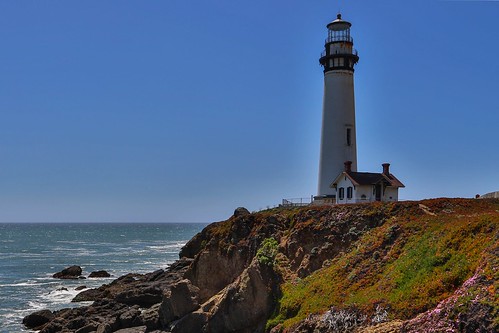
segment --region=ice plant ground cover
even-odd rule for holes
[[[433,199],[411,207],[406,204],[382,205],[370,205],[363,213],[384,216],[380,210],[393,209],[393,214],[374,228],[363,230],[350,230],[359,234],[359,238],[345,251],[334,257],[321,268],[303,279],[291,279],[282,285],[282,297],[279,301],[278,308],[267,327],[278,325],[286,330],[301,322],[310,315],[319,313],[328,314],[332,305],[336,310],[335,319],[342,318],[340,310],[354,307],[366,315],[372,316],[380,306],[386,310],[386,320],[408,320],[420,314],[429,318],[436,317],[445,308],[449,328],[455,327],[469,309],[480,306],[486,307],[492,322],[497,325],[499,303],[497,295],[499,266],[497,257],[498,249],[499,201],[491,201],[456,199]]]

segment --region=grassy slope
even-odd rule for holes
[[[341,307],[354,306],[367,313],[372,312],[378,303],[389,309],[390,318],[407,319],[436,306],[438,302],[448,297],[467,279],[471,277],[479,265],[485,266],[493,260],[492,248],[498,248],[499,200],[434,199],[421,202],[425,206],[412,205],[410,209],[400,209],[384,224],[365,233],[351,247],[349,251],[332,258],[330,266],[315,272],[303,280],[286,282],[282,287],[283,294],[278,311],[269,323],[271,327],[280,322],[285,327],[289,327],[299,322],[312,313],[322,313],[332,306]],[[490,279],[496,279],[492,274],[497,274],[497,267],[489,270]],[[427,212],[423,214],[414,214],[414,206]],[[493,306],[499,308],[496,297]],[[493,294],[497,285],[490,288]]]

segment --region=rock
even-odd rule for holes
[[[162,290],[153,286],[149,286],[145,288],[138,288],[124,291],[120,293],[115,296],[115,300],[121,303],[132,305],[138,305],[141,307],[149,308],[153,305],[162,302],[163,294]]]
[[[193,262],[189,267],[184,277],[189,280],[200,289],[200,303],[204,302],[217,293],[237,278],[245,268],[248,259],[247,257],[248,253],[244,250],[240,251],[234,251],[229,254],[223,254],[217,249],[205,249],[198,254]]]
[[[76,317],[72,318],[67,322],[66,326],[73,331],[74,331],[87,325],[87,321],[83,314],[78,313],[78,314]]]
[[[138,306],[133,306],[127,311],[126,311],[119,316],[119,322],[121,327],[132,327],[137,325],[135,324],[139,324],[141,323],[137,323],[139,317],[141,313],[141,312]]]
[[[159,310],[159,319],[164,326],[175,320],[182,318],[187,314],[199,308],[199,289],[190,282],[190,280],[185,279],[178,282],[172,286],[169,294],[167,294],[162,303]]]
[[[250,213],[246,208],[242,207],[237,207],[239,208],[236,208],[233,215],[234,215],[234,217],[244,216],[246,215],[250,215]]]
[[[89,278],[102,278],[111,277],[111,274],[104,270],[99,270],[101,271],[95,271],[90,273]]]
[[[42,310],[33,313],[23,318],[23,324],[28,328],[33,329],[38,328],[46,324],[51,320],[54,318],[54,314],[49,310]]]
[[[128,274],[120,277],[109,284],[105,284],[98,288],[85,290],[81,292],[72,300],[73,302],[90,301],[94,301],[102,299],[114,299],[121,303],[131,305],[138,305],[144,308],[148,308],[155,304],[161,303],[163,296],[163,290],[168,289],[170,285],[182,279],[188,265],[183,264],[175,265],[175,264],[165,270],[158,270],[152,273],[144,274]],[[181,263],[185,260],[179,260]]]
[[[81,292],[74,297],[71,302],[77,302],[94,301],[103,297],[103,295],[104,295],[102,291],[98,289],[89,289]]]
[[[74,289],[77,291],[78,291],[88,288],[84,285],[80,286],[79,286]]]
[[[191,260],[205,247],[208,240],[206,227],[203,231],[197,234],[182,247],[180,252],[179,255],[180,258],[185,259],[189,258]]]
[[[180,257],[182,258],[178,260],[171,264],[169,267],[170,270],[176,270],[184,268],[188,268],[194,260],[195,259],[184,257]]]
[[[149,330],[157,328],[159,328],[159,313],[160,305],[162,304],[155,304],[150,308],[143,311],[140,315],[141,320],[144,325],[146,325]]]
[[[231,227],[230,240],[232,244],[236,244],[240,241],[243,240],[250,234],[251,230],[252,224],[254,221],[254,219],[250,217],[243,217],[245,216],[243,213],[242,217],[238,218],[235,219],[234,222]]]
[[[112,333],[113,331],[111,327],[111,325],[106,323],[107,324],[100,324],[97,329],[96,332],[97,333]]]
[[[52,278],[67,279],[78,279],[78,277],[82,274],[82,270],[80,266],[71,266],[64,269],[60,272],[54,274]]]
[[[275,299],[277,299],[277,277],[271,267],[259,264],[256,257],[246,270],[245,269],[238,279],[223,290],[217,296],[221,297],[213,305],[209,312],[210,316],[208,323],[208,331],[213,332],[220,332],[224,331],[237,332],[263,332],[266,320],[270,315],[275,305]]]
[[[76,330],[75,333],[91,333],[96,331],[97,327],[98,326],[94,324],[90,324]]]
[[[96,333],[111,333],[120,328],[116,318],[106,318],[106,322],[100,324],[97,328]]]
[[[165,270],[159,269],[161,270],[157,270],[149,274],[149,276],[147,278],[148,281],[155,281],[160,280],[163,276],[165,272],[163,271]]]
[[[144,333],[147,331],[147,327],[145,326],[139,326],[135,327],[122,329],[120,329],[114,332],[115,333]]]
[[[64,287],[63,287],[56,289],[56,291],[68,291],[68,289]]]
[[[175,322],[171,329],[171,333],[187,333],[194,332],[198,333],[209,332],[204,328],[208,320],[208,314],[201,312],[194,312],[185,316],[179,320]],[[216,330],[212,332],[217,332]]]
[[[43,333],[62,332],[63,330],[63,326],[65,323],[65,322],[61,320],[60,322],[52,320],[48,323],[45,325],[41,327],[43,327],[41,331],[38,332]]]

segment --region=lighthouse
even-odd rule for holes
[[[357,166],[354,87],[354,67],[359,59],[357,52],[353,47],[353,39],[350,33],[351,24],[341,18],[341,14],[338,14],[336,19],[327,25],[328,35],[325,41],[325,48],[320,57],[320,63],[324,69],[324,88],[321,137],[319,170],[318,193],[317,198],[327,199],[336,197],[336,189],[330,185],[344,169],[344,161],[351,161],[350,171],[357,172]]]

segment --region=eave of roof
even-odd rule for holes
[[[345,176],[350,179],[350,180],[354,186],[371,185],[375,185],[382,182],[388,186],[399,187],[406,187],[392,174],[386,175],[382,173],[357,172],[356,172],[343,172],[339,174],[331,184],[330,187],[334,187],[339,181],[341,177]]]

